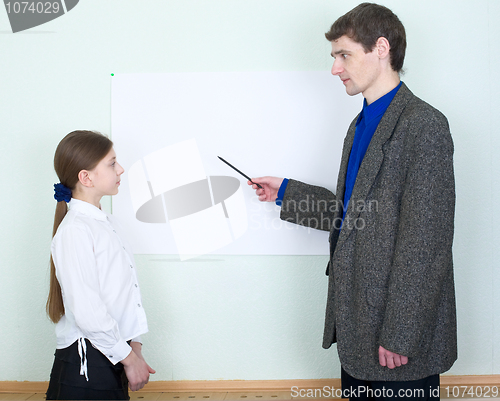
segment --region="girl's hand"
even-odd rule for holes
[[[145,361],[145,360],[142,354],[142,344],[138,342],[131,342],[130,347],[131,345],[132,349],[139,358]],[[149,370],[151,374],[153,374],[157,372],[148,365]]]
[[[140,357],[132,350],[128,356],[120,362],[124,365],[125,372],[129,382],[129,386],[132,391],[137,391],[141,389],[148,383],[150,374],[154,374],[155,372],[145,361],[141,355]]]

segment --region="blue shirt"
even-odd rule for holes
[[[356,129],[347,169],[345,188],[343,203],[343,216],[344,218],[350,200],[360,166],[365,155],[370,142],[376,130],[381,119],[400,87],[402,83],[401,81],[398,86],[388,93],[369,105],[364,98],[363,108],[356,122]]]
[[[363,108],[356,122],[356,129],[348,164],[344,197],[344,207],[343,216],[344,218],[354,186],[357,175],[362,161],[365,155],[370,142],[381,119],[395,95],[403,83],[401,81],[398,86],[385,95],[378,99],[370,105],[364,100]],[[277,194],[276,205],[281,206],[285,191],[289,180],[285,178]]]

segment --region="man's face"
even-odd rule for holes
[[[377,55],[377,47],[375,47],[372,52],[366,53],[362,45],[354,41],[347,36],[343,36],[332,42],[332,51],[331,55],[335,58],[332,68],[331,73],[339,76],[346,88],[347,94],[353,96],[362,93],[368,99],[370,92],[376,91],[376,86],[381,73],[380,59]]]

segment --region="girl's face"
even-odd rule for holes
[[[116,154],[113,147],[109,152],[89,174],[96,192],[95,195],[102,197],[105,195],[114,195],[118,193],[118,188],[120,184],[120,177],[124,170],[120,164],[116,160]]]

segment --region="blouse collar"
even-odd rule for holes
[[[107,217],[106,213],[99,208],[87,202],[78,199],[72,198],[70,202],[68,203],[69,209],[88,216],[98,220],[106,221]]]

